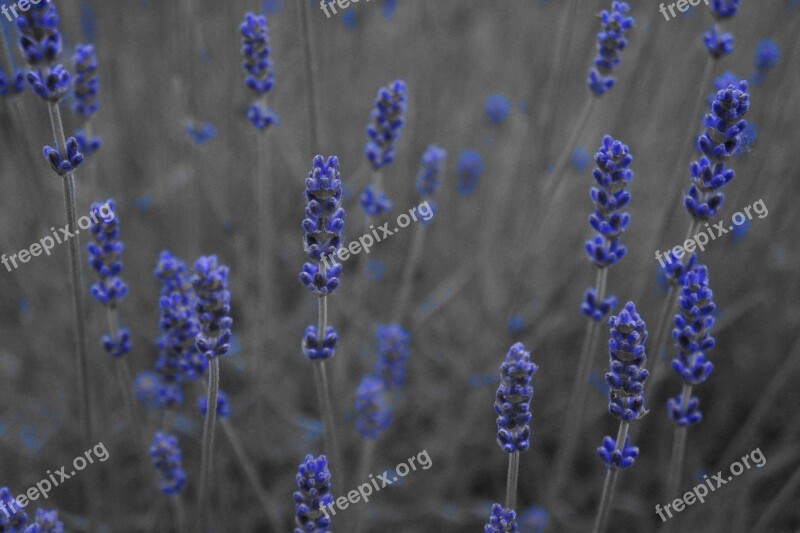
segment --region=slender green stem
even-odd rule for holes
[[[219,357],[214,357],[209,361],[208,376],[207,411],[204,425],[201,458],[200,482],[198,490],[198,519],[201,525],[206,526],[209,513],[207,502],[209,479],[211,475],[211,466],[213,454],[214,434],[216,421],[217,403],[219,383]]]
[[[74,173],[70,172],[63,177],[65,209],[68,224],[75,231],[75,235],[68,240],[70,280],[73,303],[74,339],[77,358],[78,387],[81,400],[80,406],[84,440],[90,445],[94,443],[92,425],[92,417],[91,402],[86,353],[86,331],[84,315],[84,304],[81,280],[80,239],[77,233],[78,229],[76,207],[75,178]],[[66,141],[60,111],[57,103],[50,102],[48,106],[54,138],[57,150],[66,153]]]
[[[600,327],[597,321],[590,319],[588,323],[586,333],[580,354],[578,367],[573,386],[567,411],[570,415],[562,431],[561,450],[557,457],[553,485],[549,492],[551,498],[556,499],[566,477],[579,440],[580,426],[583,420],[587,393],[589,389],[587,384],[591,368],[592,356],[596,350]],[[595,286],[598,303],[605,297],[608,269],[603,267],[597,271]]]
[[[273,531],[280,531],[283,529],[280,514],[273,501],[271,501],[266,491],[259,481],[255,466],[250,458],[249,459],[234,428],[227,419],[221,419],[220,423],[234,451],[234,453],[240,465],[252,487],[265,513],[272,525]]]
[[[609,518],[617,481],[619,472],[616,468],[607,469],[601,501],[599,505],[593,530],[594,533],[600,533],[605,530]],[[615,445],[617,449],[622,449],[628,434],[629,422],[621,421]]]
[[[506,509],[510,509],[514,510],[516,507],[517,492],[519,469],[519,464],[520,460],[519,451],[515,451],[509,455],[509,458],[505,505]]]

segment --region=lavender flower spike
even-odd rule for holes
[[[395,143],[400,136],[403,128],[406,108],[406,98],[407,90],[404,81],[397,80],[379,89],[371,116],[371,121],[366,130],[369,138],[365,148],[365,155],[372,165],[374,170],[379,170],[392,163],[395,157]]]
[[[266,15],[247,13],[244,20],[240,26],[240,32],[242,36],[242,49],[243,65],[246,75],[245,84],[256,95],[257,99],[247,110],[247,118],[258,130],[264,130],[277,121],[277,117],[274,113],[266,104],[266,94],[272,89],[274,82],[274,71],[270,57],[270,47],[267,20]]]
[[[300,279],[312,293],[321,296],[330,294],[338,287],[342,266],[335,262],[328,264],[342,245],[345,211],[340,205],[342,197],[342,185],[338,160],[334,155],[325,159],[319,155],[313,159],[312,168],[306,181],[305,195],[307,204],[302,225],[304,232],[304,245],[307,255],[314,261],[305,263],[300,274]]]
[[[531,360],[530,353],[526,351],[522,343],[516,343],[510,347],[500,368],[501,383],[497,390],[494,408],[495,412],[498,416],[496,423],[497,427],[497,442],[504,452],[526,451],[530,445],[530,429],[529,424],[532,417],[530,405],[534,392],[531,382],[532,377],[538,368]]]
[[[735,154],[741,143],[741,136],[748,124],[744,118],[749,109],[748,83],[741,80],[738,84],[729,86],[725,89],[718,91],[705,118],[706,129],[697,141],[698,147],[704,155],[690,165],[692,183],[684,199],[684,206],[696,221],[708,220],[714,217],[724,202],[724,194],[718,190],[734,179],[735,174],[732,169],[726,168],[725,161]]]
[[[356,391],[356,396],[354,408],[356,430],[365,439],[376,439],[381,433],[387,429],[391,421],[391,410],[386,397],[386,390],[381,380],[371,376],[365,376],[361,381]]]
[[[500,505],[496,503],[493,504],[489,522],[484,527],[484,533],[496,533],[517,532],[518,528],[516,520],[516,512],[511,509],[505,509]]]
[[[198,258],[194,265],[194,274],[191,279],[196,296],[195,311],[200,323],[200,330],[196,339],[197,347],[209,360],[228,353],[231,334],[230,329],[232,322],[230,315],[230,293],[228,289],[228,275],[229,271],[227,266],[219,264],[216,256],[212,255]]]
[[[149,450],[152,460],[154,466],[161,476],[160,488],[163,493],[167,495],[179,494],[184,488],[186,481],[186,475],[182,467],[182,456],[177,439],[174,435],[166,434],[158,430],[154,435],[153,442]]]
[[[297,527],[294,529],[294,533],[330,533],[331,520],[322,510],[333,503],[333,498],[331,491],[330,473],[327,464],[327,459],[325,455],[315,457],[309,454],[299,466],[296,476],[297,491],[293,493],[293,499],[295,503],[295,518]]]
[[[621,61],[619,55],[626,47],[628,42],[625,36],[626,31],[633,27],[634,23],[633,17],[629,16],[630,6],[626,2],[613,0],[610,11],[604,10],[600,13],[601,23],[601,30],[597,35],[597,55],[587,77],[587,84],[594,95],[600,96],[614,87],[616,81],[612,73],[619,65]]]

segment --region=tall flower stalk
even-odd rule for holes
[[[355,428],[363,440],[363,449],[356,479],[357,483],[367,479],[374,456],[376,442],[380,435],[388,429],[392,419],[391,407],[387,397],[387,392],[383,382],[378,377],[367,375],[361,381],[356,389],[354,407]],[[359,509],[359,513],[356,519],[355,533],[359,533],[363,530],[365,513],[363,509]]]
[[[110,199],[103,203],[96,203],[91,206],[91,217],[94,221],[90,229],[94,240],[87,245],[89,266],[96,272],[99,280],[91,286],[91,295],[105,307],[109,331],[102,338],[103,349],[114,358],[118,384],[122,395],[127,418],[132,431],[137,435],[141,435],[133,407],[132,379],[126,355],[131,351],[130,333],[127,328],[120,326],[118,305],[127,295],[127,284],[121,279],[122,265],[121,257],[124,247],[119,239],[120,225],[115,202]]]
[[[421,157],[421,165],[417,177],[416,186],[421,202],[427,202],[431,213],[435,213],[436,205],[432,198],[440,186],[439,177],[444,170],[447,154],[446,150],[431,143]],[[423,223],[417,226],[409,254],[403,271],[398,300],[395,310],[395,321],[401,321],[407,308],[411,293],[412,282],[424,245],[427,221],[423,221]]]
[[[392,204],[384,191],[382,170],[393,162],[395,158],[395,144],[403,130],[406,108],[407,90],[404,81],[396,80],[378,90],[371,116],[371,120],[366,130],[368,138],[365,148],[365,155],[373,169],[372,183],[366,187],[359,199],[368,219],[367,227],[370,219],[391,210]]]
[[[509,455],[509,463],[505,506],[509,509],[515,509],[517,492],[520,453],[528,450],[530,446],[530,422],[532,418],[530,405],[534,392],[531,382],[532,378],[538,367],[532,362],[530,354],[520,342],[510,347],[500,368],[501,383],[497,390],[494,406],[494,410],[498,417],[496,421],[498,446]]]
[[[592,96],[587,100],[559,157],[556,162],[550,177],[544,185],[544,194],[549,196],[553,184],[560,182],[561,175],[580,135],[590,118],[599,98],[611,90],[616,84],[616,79],[612,74],[619,66],[621,62],[621,52],[628,46],[627,33],[634,25],[634,19],[630,14],[631,9],[628,3],[620,0],[612,0],[610,10],[602,10],[599,15],[601,23],[601,29],[596,35],[597,53],[589,70],[586,82]]]
[[[232,318],[230,316],[230,293],[228,289],[229,267],[219,264],[216,255],[201,257],[194,263],[191,281],[196,296],[195,311],[201,328],[196,338],[196,347],[208,362],[208,380],[207,405],[217,405],[219,386],[219,357],[227,353],[230,346]],[[201,524],[205,525],[208,516],[207,497],[213,451],[217,409],[207,409],[203,433],[200,479],[198,490],[198,518]]]
[[[335,465],[340,464],[329,381],[327,375],[326,362],[335,355],[337,336],[334,327],[328,324],[327,309],[327,297],[337,289],[343,265],[335,262],[334,256],[342,247],[345,212],[341,206],[342,194],[342,185],[338,159],[332,155],[326,159],[319,155],[312,160],[312,169],[305,181],[305,198],[307,203],[302,227],[304,231],[304,250],[312,261],[304,264],[299,276],[300,280],[318,299],[318,318],[316,326],[308,325],[302,344],[304,354],[312,361],[318,398],[323,419],[326,451],[333,459]]]
[[[242,40],[241,53],[243,60],[242,65],[245,72],[245,84],[256,99],[248,108],[246,115],[256,132],[257,169],[254,176],[257,211],[257,229],[256,242],[257,260],[256,279],[257,293],[256,316],[270,324],[270,304],[273,300],[272,287],[270,280],[272,263],[269,259],[272,255],[269,235],[272,224],[270,199],[272,195],[272,181],[268,175],[267,155],[268,151],[267,132],[273,124],[277,123],[277,117],[268,105],[267,97],[274,84],[274,69],[270,56],[271,50],[266,16],[248,12],[240,26]],[[263,359],[262,352],[265,348],[265,340],[269,332],[267,327],[258,327],[254,363],[254,371],[258,375],[258,368]]]
[[[610,368],[604,379],[610,388],[608,412],[621,422],[616,437],[606,436],[597,452],[607,470],[600,504],[598,508],[593,531],[597,533],[605,530],[613,499],[619,472],[632,466],[639,452],[639,448],[631,445],[628,433],[630,423],[641,418],[647,414],[644,398],[644,384],[649,375],[645,367],[646,358],[645,345],[648,334],[645,323],[637,313],[633,302],[628,302],[619,315],[609,318],[610,334],[609,348]]]
[[[704,119],[705,129],[697,139],[697,146],[702,155],[690,165],[691,184],[684,197],[683,205],[692,217],[686,237],[687,243],[703,223],[708,228],[708,221],[714,218],[724,202],[724,195],[720,189],[734,179],[735,173],[733,169],[726,166],[726,162],[736,153],[742,142],[741,137],[747,126],[747,122],[744,118],[750,108],[749,95],[747,82],[743,80],[736,84],[732,84],[717,92]],[[669,327],[668,317],[674,312],[674,294],[679,286],[673,283],[668,293],[657,332],[654,352],[660,355]],[[679,275],[690,270],[684,266],[674,265],[681,262],[684,256],[668,253],[663,260],[666,269],[676,269]],[[653,372],[658,373],[659,357]],[[686,246],[687,251],[691,251],[694,247]]]
[[[672,367],[684,382],[681,393],[668,401],[668,414],[676,424],[675,434],[667,488],[667,496],[671,497],[678,493],[683,463],[687,433],[687,428],[700,422],[702,418],[698,398],[692,395],[693,388],[706,381],[714,366],[707,358],[707,353],[715,345],[715,340],[710,334],[710,329],[714,323],[713,313],[716,308],[713,298],[713,293],[708,285],[708,271],[704,265],[696,265],[683,277],[683,284],[679,298],[679,310],[674,319],[673,337],[675,344],[676,354],[672,361]]]
[[[100,137],[93,135],[91,120],[98,110],[99,106],[97,98],[99,90],[99,84],[97,72],[98,66],[95,48],[92,44],[83,44],[76,47],[72,60],[75,72],[74,87],[74,103],[73,110],[80,120],[81,127],[76,132],[75,136],[81,151],[86,157],[90,157],[100,148],[102,141]]]
[[[631,196],[627,189],[634,175],[629,166],[634,162],[628,146],[606,134],[595,157],[597,166],[592,173],[597,186],[591,188],[590,195],[594,208],[588,221],[597,234],[585,244],[588,259],[598,268],[595,287],[586,290],[580,310],[589,320],[580,355],[568,409],[571,414],[562,433],[563,446],[556,463],[555,489],[551,492],[553,497],[557,495],[576,449],[580,426],[582,422],[588,389],[587,385],[599,337],[600,324],[616,306],[616,297],[606,294],[608,268],[618,262],[626,253],[626,247],[620,243],[620,237],[630,224],[630,215],[622,210],[629,204]]]
[[[16,20],[19,33],[19,48],[28,63],[27,81],[37,96],[47,102],[54,139],[54,147],[46,146],[43,152],[53,169],[62,179],[64,199],[67,222],[74,231],[78,229],[76,208],[75,169],[83,162],[84,156],[79,152],[77,140],[73,137],[66,138],[58,104],[69,89],[71,74],[57,62],[62,51],[62,37],[58,27],[59,18],[56,8],[52,3],[35,3]],[[77,234],[68,241],[70,278],[73,306],[73,328],[76,355],[77,385],[80,397],[81,418],[84,438],[87,443],[93,443],[92,414],[86,354],[86,327],[84,317],[84,304],[81,283],[80,239]]]

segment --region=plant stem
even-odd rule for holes
[[[619,472],[619,470],[610,467],[607,471],[600,503],[597,513],[593,533],[600,533],[605,530],[609,518]],[[628,432],[629,422],[621,421],[615,445],[618,450],[623,448]]]
[[[198,490],[198,507],[197,511],[199,523],[203,526],[207,525],[207,519],[209,515],[209,510],[206,506],[209,480],[211,473],[211,465],[213,453],[214,431],[216,422],[217,402],[219,383],[219,357],[213,357],[209,362],[207,409],[203,433],[201,460],[200,482]]]
[[[340,459],[334,421],[332,401],[326,367],[326,360],[318,359],[313,365],[315,382],[322,419],[324,431],[325,451],[328,456],[329,462],[339,468],[341,473],[333,477],[333,483],[337,494],[341,487],[342,477],[344,470],[339,462]],[[318,302],[318,315],[317,338],[321,344],[327,325],[327,296],[320,296]],[[331,473],[335,470],[330,467]],[[325,268],[321,264],[319,268]]]
[[[377,439],[365,439],[359,468],[357,472],[357,476],[354,486],[368,479],[369,469],[373,461],[376,444]],[[359,509],[356,519],[356,526],[353,531],[356,533],[361,533],[363,530],[365,520],[366,506],[361,506]]]
[[[63,177],[64,197],[67,220],[70,227],[74,229],[75,235],[69,239],[69,264],[71,289],[73,298],[74,338],[77,357],[78,385],[81,402],[81,414],[83,429],[83,435],[86,443],[93,444],[92,417],[86,353],[85,327],[83,295],[81,280],[81,265],[79,257],[80,239],[77,234],[78,230],[76,208],[75,177],[73,172],[69,172]],[[57,151],[66,153],[66,141],[60,111],[57,103],[49,102],[48,107]]]
[[[398,299],[398,303],[395,310],[395,322],[400,322],[405,314],[411,294],[412,282],[424,245],[425,237],[425,225],[420,223],[417,227],[415,231],[410,253],[408,254],[402,277]]]
[[[677,494],[681,479],[681,473],[684,459],[687,434],[687,426],[680,426],[675,429],[672,454],[667,487],[667,499],[670,499],[673,495]],[[681,406],[685,408],[691,398],[692,386],[685,383],[682,390]]]
[[[320,130],[321,132],[319,112],[320,108],[317,89],[318,71],[319,71],[314,50],[313,34],[310,29],[311,23],[311,17],[309,3],[306,1],[299,2],[299,13],[301,30],[303,37],[303,50],[306,69],[306,75],[308,86],[308,102],[310,131],[309,140],[312,154],[320,150]]]
[[[587,384],[591,368],[592,356],[596,350],[600,330],[598,321],[590,319],[588,324],[581,351],[578,368],[573,385],[567,410],[570,415],[564,427],[561,440],[562,445],[561,452],[557,457],[553,486],[550,491],[550,497],[557,499],[562,483],[568,472],[579,439],[580,429],[584,414],[586,398],[588,391]],[[605,297],[608,269],[600,268],[597,273],[595,287],[598,303]]]
[[[118,383],[123,397],[123,403],[130,428],[137,440],[144,434],[139,429],[133,405],[133,395],[130,377],[130,372],[126,357],[123,356],[118,358],[114,361]],[[118,309],[112,305],[107,308],[107,317],[111,336],[116,341],[119,328]]]
[[[543,197],[550,197],[553,185],[560,183],[559,178],[568,161],[570,156],[581,133],[588,122],[594,108],[597,98],[593,96],[586,101],[567,142],[563,147],[563,151],[556,161],[553,171],[545,183],[543,189]]]
[[[280,515],[278,510],[259,481],[255,466],[246,454],[239,438],[234,428],[227,419],[221,419],[220,423],[233,449],[237,459],[248,479],[265,513],[272,525],[273,531],[280,531],[283,529]]]
[[[519,468],[519,451],[517,450],[510,454],[509,455],[509,460],[506,493],[506,500],[505,505],[506,509],[510,509],[514,510],[516,507],[517,491]]]

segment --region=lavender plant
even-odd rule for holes
[[[248,108],[246,114],[252,125],[259,130],[266,130],[276,121],[277,117],[267,104],[267,95],[274,85],[274,71],[270,57],[270,45],[266,15],[261,14],[247,13],[244,20],[239,27],[242,38],[242,49],[243,65],[246,75],[245,84],[254,94],[256,99]]]
[[[90,292],[95,299],[105,307],[109,332],[103,335],[102,344],[105,351],[114,358],[118,384],[123,396],[123,400],[129,424],[133,432],[140,435],[138,424],[133,407],[133,392],[131,386],[132,380],[126,356],[131,350],[130,333],[126,327],[120,325],[118,305],[126,297],[128,290],[127,285],[121,278],[123,264],[121,258],[124,246],[119,238],[120,224],[114,200],[110,199],[102,203],[98,202],[91,206],[91,217],[94,221],[90,228],[93,241],[87,245],[89,266],[98,275],[98,281],[91,286]]]
[[[295,503],[295,513],[296,527],[293,533],[329,533],[331,522],[328,516],[322,513],[321,509],[333,503],[333,496],[331,490],[331,475],[328,469],[327,459],[325,455],[315,456],[308,454],[299,466],[296,476],[297,491],[293,493],[293,499]]]
[[[627,32],[634,27],[635,20],[630,14],[631,8],[627,2],[616,0],[612,0],[610,10],[604,10],[600,11],[601,29],[596,35],[597,53],[589,70],[586,82],[593,97],[586,101],[584,107],[576,121],[568,141],[563,147],[561,154],[558,158],[551,174],[551,178],[544,189],[546,195],[551,192],[552,183],[560,178],[578,139],[578,135],[583,131],[591,116],[592,112],[600,97],[610,91],[616,85],[616,79],[612,74],[619,66],[621,62],[620,54],[628,45]]]
[[[80,150],[87,158],[100,148],[102,141],[100,137],[92,134],[91,119],[99,108],[97,97],[99,89],[97,70],[98,66],[95,48],[92,44],[83,44],[76,47],[72,60],[75,72],[74,85],[74,101],[73,110],[80,118],[81,126],[76,132],[75,136]]]
[[[159,431],[155,431],[150,451],[153,465],[161,476],[160,489],[165,495],[175,495],[180,493],[184,489],[187,478],[182,466],[182,454],[178,444],[178,439],[173,435]]]
[[[607,470],[601,501],[598,510],[593,531],[597,533],[605,530],[619,472],[632,466],[639,452],[638,447],[630,445],[628,433],[630,423],[645,416],[648,412],[645,407],[644,384],[650,373],[645,369],[646,360],[645,343],[648,336],[646,325],[637,312],[633,302],[628,302],[619,314],[609,319],[610,335],[609,345],[610,368],[605,377],[606,384],[610,387],[608,412],[621,422],[616,437],[606,436],[603,440],[602,446],[597,449],[597,453]]]
[[[432,198],[440,186],[440,176],[444,169],[447,154],[446,150],[438,146],[432,144],[427,147],[421,158],[421,162],[416,181],[416,188],[421,200],[427,203],[432,214],[435,214],[437,207],[436,203]],[[406,311],[411,291],[413,277],[416,271],[424,245],[425,237],[425,226],[433,219],[425,220],[416,228],[410,252],[403,270],[397,305],[395,309],[395,321],[401,321]]]
[[[316,328],[312,325],[307,328],[303,342],[303,352],[313,363],[317,394],[325,426],[326,449],[337,462],[339,457],[326,366],[326,361],[334,356],[337,338],[334,328],[327,324],[327,296],[337,289],[343,265],[331,260],[342,245],[345,211],[340,205],[342,197],[342,185],[338,159],[334,155],[326,159],[318,155],[312,160],[312,169],[305,181],[305,198],[307,203],[303,223],[305,252],[313,262],[305,262],[299,276],[300,280],[310,292],[318,297],[318,320]]]
[[[229,270],[227,266],[219,264],[217,257],[213,255],[199,258],[194,264],[191,282],[196,296],[195,305],[195,312],[198,318],[200,330],[196,337],[196,348],[208,361],[209,373],[208,382],[207,405],[217,405],[219,382],[219,357],[225,355],[230,347],[232,318],[230,316],[230,301],[231,297],[228,287]],[[200,481],[198,492],[198,507],[201,511],[198,519],[203,523],[208,510],[206,505],[207,487],[211,473],[216,417],[217,409],[209,409],[204,423]]]
[[[64,202],[67,222],[74,230],[77,226],[75,179],[74,171],[83,162],[83,156],[78,150],[75,137],[66,138],[58,103],[68,90],[71,77],[69,72],[57,62],[62,50],[62,37],[58,27],[59,18],[55,5],[51,3],[35,3],[16,20],[19,34],[18,45],[28,65],[27,80],[35,93],[48,104],[51,124],[55,139],[55,147],[44,147],[44,154],[57,174],[62,178]],[[81,400],[80,409],[85,442],[94,443],[86,354],[86,329],[84,317],[83,293],[81,289],[80,239],[77,234],[68,241],[70,282],[72,295],[73,332],[75,339],[77,386]]]
[[[376,329],[376,365],[374,374],[382,381],[387,391],[391,391],[402,386],[405,378],[405,362],[410,354],[409,344],[410,340],[410,334],[398,324],[380,325]]]
[[[591,187],[590,196],[595,208],[589,217],[589,224],[597,234],[585,243],[585,249],[589,259],[597,268],[595,287],[587,290],[580,308],[581,313],[590,318],[584,339],[570,399],[569,410],[573,414],[564,426],[562,437],[564,444],[557,460],[554,495],[558,493],[562,478],[571,461],[577,445],[577,437],[584,412],[587,390],[586,384],[591,368],[592,356],[596,350],[599,337],[599,325],[614,308],[617,302],[616,297],[606,294],[608,269],[625,256],[627,249],[620,242],[620,237],[630,224],[630,215],[622,210],[629,204],[631,196],[627,189],[634,175],[630,167],[633,159],[628,146],[606,134],[594,158],[597,166],[593,171],[593,177],[598,187]]]
[[[505,509],[500,505],[498,503],[493,504],[489,521],[484,527],[484,533],[513,533],[518,531],[518,528],[516,520],[516,512],[512,509],[507,508]]]
[[[158,356],[156,369],[160,377],[158,388],[159,405],[167,410],[183,403],[182,382],[186,379],[194,380],[205,374],[209,364],[203,353],[198,350],[195,340],[200,330],[199,320],[195,312],[195,296],[186,264],[170,252],[166,250],[161,252],[154,274],[161,283],[159,302],[160,311],[159,328],[161,333],[157,339]]]
[[[405,118],[407,94],[407,89],[404,81],[396,80],[378,90],[371,116],[371,121],[366,130],[368,138],[365,148],[365,155],[373,168],[373,175],[372,184],[366,187],[360,198],[360,202],[369,218],[390,211],[391,203],[388,199],[383,189],[382,178],[382,170],[393,162],[395,158],[395,144],[402,132]]]
[[[675,342],[676,355],[672,360],[672,367],[684,382],[681,394],[669,399],[667,406],[669,416],[677,424],[674,442],[668,482],[668,495],[676,495],[679,485],[688,427],[699,423],[702,418],[698,397],[691,395],[694,387],[706,381],[714,366],[707,358],[707,354],[716,342],[709,332],[714,323],[713,313],[716,308],[713,298],[713,294],[708,284],[708,271],[706,266],[697,264],[684,275],[679,299],[679,310],[674,319],[673,338]]]
[[[457,192],[462,196],[468,195],[474,191],[484,168],[482,157],[479,152],[472,150],[462,150],[457,160],[457,174],[459,179],[457,183]]]
[[[510,347],[500,368],[501,383],[496,392],[494,410],[498,417],[496,421],[497,429],[497,441],[502,450],[510,455],[507,482],[506,507],[513,510],[516,506],[516,499],[520,452],[527,451],[530,446],[530,422],[532,418],[530,405],[534,392],[531,382],[532,378],[538,367],[532,362],[530,354],[520,342]]]
[[[0,490],[0,508],[3,508],[0,512],[0,527],[2,527],[2,531],[12,533],[22,532],[26,526],[29,518],[23,507],[18,503],[7,487],[2,487]]]
[[[749,109],[749,95],[747,82],[742,80],[717,92],[704,119],[705,131],[698,137],[697,146],[702,155],[690,165],[691,184],[683,199],[683,205],[692,217],[686,237],[687,240],[694,234],[701,224],[716,216],[724,201],[724,194],[719,190],[735,178],[734,169],[726,167],[726,162],[736,153],[742,142],[742,136],[747,127],[747,122],[744,118]],[[661,316],[654,345],[657,353],[661,353],[669,328],[669,318],[675,305],[674,292],[681,286],[674,282],[668,293]],[[692,269],[688,266],[672,266],[681,259],[669,254],[666,258],[667,266],[682,275]],[[657,366],[653,372],[659,372]]]

